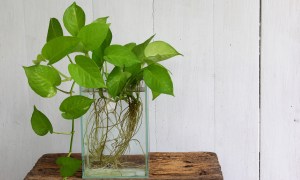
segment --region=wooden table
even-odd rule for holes
[[[216,153],[206,152],[199,152],[177,153],[162,153],[157,152],[153,153],[150,153],[150,180],[216,180],[223,180],[221,169],[217,157]],[[62,179],[59,175],[59,167],[55,163],[55,159],[61,156],[65,156],[65,154],[45,154],[40,158],[32,169],[25,178],[25,180],[57,180]],[[74,177],[67,178],[73,180],[77,180],[81,179],[82,172],[78,171]],[[73,154],[73,157],[80,159],[82,154]],[[130,180],[128,179],[122,179],[125,180]],[[134,180],[139,180],[135,178]]]

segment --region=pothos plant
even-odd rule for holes
[[[64,35],[62,27],[59,21],[55,18],[50,19],[46,42],[37,58],[33,60],[34,66],[23,67],[27,77],[29,85],[35,93],[44,98],[50,98],[56,95],[58,91],[69,96],[61,102],[59,109],[63,119],[70,121],[72,130],[68,133],[54,131],[51,123],[48,117],[35,106],[31,118],[31,123],[33,131],[39,136],[43,136],[49,133],[54,134],[63,134],[70,135],[70,145],[67,157],[59,157],[56,162],[60,167],[60,172],[62,177],[72,176],[81,166],[81,161],[71,157],[74,132],[74,121],[86,113],[95,100],[81,95],[74,95],[74,87],[76,83],[81,87],[97,89],[100,92],[108,92],[108,96],[115,101],[123,100],[132,95],[127,90],[137,87],[142,80],[152,91],[153,100],[161,94],[173,95],[173,84],[171,78],[167,69],[159,63],[159,62],[181,54],[166,42],[160,41],[151,42],[154,36],[151,37],[141,44],[129,43],[125,45],[111,44],[112,36],[110,25],[107,21],[108,17],[99,18],[86,25],[85,14],[83,10],[75,2],[65,10],[63,17],[63,22],[64,26],[71,35]],[[69,60],[68,71],[70,75],[65,75],[53,65],[62,60]],[[64,90],[58,87],[64,82],[71,82],[70,90]],[[111,71],[108,70],[107,66],[113,67]]]

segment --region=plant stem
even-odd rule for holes
[[[56,87],[57,90],[66,94],[70,94],[71,93],[60,89]]]
[[[72,96],[73,90],[75,83],[75,82],[74,80],[71,86],[71,88],[69,92],[70,94],[70,96]]]
[[[71,78],[61,72],[53,66],[51,64],[50,67],[54,68],[61,76],[67,79],[69,78]]]
[[[67,157],[71,157],[70,156],[72,153],[73,137],[74,137],[74,119],[72,119],[72,127],[71,134],[70,145],[69,152]],[[70,95],[71,96],[72,96],[74,85],[75,85],[75,81],[74,80],[71,86],[70,93],[69,91]]]
[[[67,56],[71,64],[74,64],[72,60],[68,54]]]
[[[73,138],[74,136],[74,119],[72,119],[72,129],[71,133],[70,146],[68,156],[69,158],[72,153]]]
[[[106,61],[104,62],[105,66],[105,77],[107,78],[108,77],[107,72],[108,74],[108,69]]]
[[[58,134],[67,135],[71,135],[73,133],[67,132],[53,132],[53,134]]]
[[[71,79],[73,78],[70,77],[66,78],[60,81],[63,82],[65,82],[73,80]]]

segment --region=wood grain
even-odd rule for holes
[[[219,156],[225,178],[231,180],[251,180],[259,178],[259,0],[188,0],[154,0],[154,28],[156,35],[155,40],[166,40],[185,56],[162,62],[172,73],[176,98],[169,96],[160,96],[156,102],[156,151],[191,151],[195,150],[216,152]]]
[[[223,180],[221,168],[218,162],[217,156],[215,153],[207,152],[194,152],[190,153],[150,153],[150,180],[216,180]],[[29,172],[25,178],[25,180],[57,180],[62,178],[59,175],[59,167],[55,163],[55,159],[58,157],[65,155],[66,154],[45,154],[39,159],[33,169]],[[75,174],[75,176],[67,179],[76,180],[81,179],[81,170]],[[81,157],[80,154],[74,154],[74,157],[79,159]]]
[[[262,61],[261,89],[261,164],[261,180],[300,180],[300,140],[300,75],[299,71],[300,67],[300,1],[296,0],[263,0],[262,9],[262,53],[261,57]]]
[[[0,147],[0,152],[3,161],[0,165],[0,179],[20,179],[24,174],[13,172],[15,173],[10,173],[13,168],[22,169],[22,173],[24,173],[30,169],[25,167],[31,163],[30,146],[26,146],[21,142],[26,142],[27,145],[30,140],[30,136],[27,130],[31,130],[30,124],[27,125],[26,121],[23,121],[25,116],[29,118],[32,108],[28,105],[30,101],[28,91],[27,81],[22,67],[26,62],[26,52],[24,30],[25,32],[23,14],[24,16],[23,5],[23,0],[1,0],[0,11],[0,71],[2,75],[0,77],[0,124],[0,143],[2,144]],[[24,154],[18,153],[20,149],[24,150]],[[12,131],[19,133],[12,133]]]
[[[213,44],[213,1],[209,0],[154,0],[154,30],[156,34],[154,40],[162,40],[168,42],[185,56],[180,56],[161,62],[164,66],[170,70],[174,85],[174,91],[175,97],[161,94],[154,103],[156,103],[155,116],[156,126],[155,130],[156,146],[156,151],[214,151],[214,77]]]
[[[214,0],[214,52],[215,74],[215,152],[219,155],[225,178],[229,180],[255,180],[259,179],[259,0]]]
[[[113,42],[122,44],[132,41],[141,42],[156,32],[155,40],[166,40],[185,56],[162,62],[172,73],[176,97],[162,96],[155,102],[150,101],[149,117],[151,151],[213,151],[218,153],[225,177],[230,180],[247,180],[258,179],[259,150],[258,93],[258,56],[259,0],[253,0],[128,0],[100,0],[94,1],[78,0],[77,3],[85,9],[88,22],[99,16],[109,16],[114,35]],[[73,0],[14,0],[3,0],[0,9],[0,71],[4,74],[0,78],[1,85],[0,92],[0,127],[1,145],[0,152],[3,156],[3,162],[0,166],[1,179],[21,179],[33,164],[35,159],[44,153],[68,151],[69,137],[54,135],[37,138],[30,127],[30,118],[34,104],[49,117],[56,131],[70,131],[70,122],[63,121],[57,107],[65,97],[60,92],[55,98],[43,99],[35,95],[29,87],[21,65],[29,66],[45,42],[49,17],[56,17],[61,20],[65,8],[71,4]],[[262,96],[264,103],[262,107],[262,178],[277,176],[283,179],[300,179],[299,166],[298,120],[300,116],[298,96],[299,88],[297,84],[298,76],[298,61],[299,34],[298,22],[299,2],[295,0],[262,0],[263,22],[262,75]],[[80,152],[80,126],[77,120],[74,141],[74,152]],[[57,68],[66,70],[66,60],[57,64]],[[281,163],[274,163],[276,155]],[[19,169],[13,173],[11,169]],[[65,89],[64,85],[60,88]],[[288,108],[289,103],[292,107]]]

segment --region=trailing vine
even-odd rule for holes
[[[73,175],[81,166],[81,161],[72,157],[72,149],[74,138],[74,121],[90,111],[88,122],[93,127],[93,131],[87,135],[89,137],[88,141],[91,155],[97,153],[97,159],[100,163],[99,166],[103,166],[109,164],[115,167],[123,166],[126,164],[119,159],[129,147],[129,141],[138,141],[133,138],[140,125],[140,119],[143,109],[139,89],[144,88],[140,86],[143,82],[151,89],[153,100],[161,94],[174,95],[173,90],[173,84],[171,78],[167,69],[158,62],[180,55],[172,46],[165,42],[161,41],[153,41],[153,35],[141,44],[131,43],[123,45],[111,44],[112,38],[112,33],[110,27],[110,23],[107,23],[108,17],[101,17],[86,25],[84,10],[74,2],[65,11],[63,17],[63,25],[70,35],[64,35],[62,27],[58,19],[54,18],[50,19],[46,42],[41,51],[33,62],[31,66],[23,67],[28,80],[29,85],[35,93],[44,98],[50,98],[55,96],[59,92],[68,95],[61,103],[59,107],[63,119],[71,121],[71,128],[70,132],[55,132],[48,117],[35,106],[31,118],[31,123],[33,131],[39,136],[43,136],[49,133],[70,136],[70,144],[67,156],[58,158],[56,162],[60,167],[60,172],[62,177],[66,178]],[[80,95],[74,93],[75,84],[87,89],[93,89],[92,98]],[[55,65],[58,61],[69,61],[68,70],[69,74],[67,75],[61,72]],[[110,139],[108,136],[112,127],[118,128],[120,141],[115,141],[115,139]],[[115,148],[110,152],[111,156],[104,156],[103,152],[109,141]],[[61,84],[67,82],[71,84],[70,89],[66,90],[59,88]],[[112,102],[115,106],[113,110],[107,110],[107,104]],[[99,136],[100,128],[102,133],[107,132]]]

